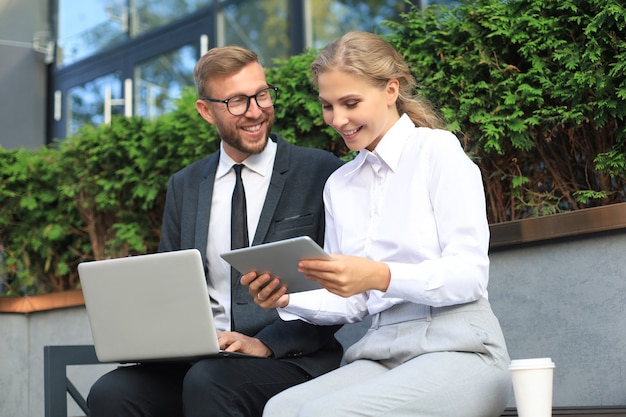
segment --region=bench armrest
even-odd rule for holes
[[[102,363],[98,359],[93,345],[53,345],[49,346],[44,346],[44,395],[45,417],[67,417],[67,398],[66,393],[69,393],[76,403],[87,416],[89,416],[89,412],[86,401],[67,377],[67,366],[72,365],[97,364]]]

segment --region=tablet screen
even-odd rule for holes
[[[252,271],[260,273],[268,272],[273,276],[278,276],[287,287],[287,293],[304,291],[322,288],[317,282],[309,280],[302,273],[298,272],[298,262],[303,259],[332,259],[314,240],[307,236],[303,236],[234,250],[219,255],[242,274]]]

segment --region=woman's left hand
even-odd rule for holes
[[[362,257],[332,254],[332,260],[301,260],[298,265],[299,271],[303,273],[309,279],[317,282],[329,291],[343,297],[347,297],[364,292],[368,290],[375,290],[386,291],[389,285],[390,277],[390,272],[388,267],[385,263],[373,261]]]

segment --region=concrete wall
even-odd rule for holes
[[[554,373],[553,402],[554,407],[621,406],[626,405],[626,255],[626,229],[620,231],[511,247],[492,251],[489,288],[489,299],[503,329],[511,359],[551,357],[556,366]],[[362,326],[354,326],[342,330],[344,341],[363,333]],[[508,406],[515,407],[513,394]]]
[[[85,307],[81,306],[26,314],[0,313],[0,396],[0,416],[5,417],[44,417],[43,364],[43,345],[93,344]],[[100,375],[113,368],[112,364],[104,365],[75,366],[68,369],[68,376],[82,394],[86,395],[90,386]],[[73,416],[83,415],[80,409],[68,395],[68,415]]]
[[[626,255],[626,229],[618,231],[495,251],[491,255],[491,271],[489,295],[493,308],[500,320],[512,359],[551,357],[556,365],[554,376],[554,406],[593,406],[626,405]]]
[[[492,251],[491,258],[490,300],[503,327],[512,359],[551,357],[556,364],[554,383],[554,407],[626,405],[626,249],[626,229],[615,232],[553,241]],[[84,306],[29,314],[0,314],[0,408],[2,417],[43,416],[43,345],[91,344],[92,340]],[[67,374],[83,395],[98,377],[114,366],[108,365],[70,367]],[[341,330],[341,341],[347,343],[365,330],[362,325]],[[79,408],[68,399],[69,416],[81,415]],[[515,406],[513,396],[509,406]]]
[[[0,0],[0,127],[0,146],[8,149],[20,147],[35,149],[44,145],[46,132],[46,65],[43,54],[34,50],[32,44],[36,34],[50,30],[48,23],[48,0]]]

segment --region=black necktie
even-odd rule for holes
[[[232,198],[231,213],[231,249],[236,249],[249,246],[248,237],[246,205],[245,193],[241,176],[242,164],[237,164],[233,166],[236,176],[236,180]],[[249,297],[247,289],[243,290],[245,287],[239,284],[240,273],[231,266],[231,329],[236,331],[238,321],[236,317],[242,315],[240,306],[243,307],[249,302]]]
[[[233,166],[236,176],[236,181],[233,193],[231,211],[231,249],[236,249],[249,246],[248,238],[247,215],[245,192],[241,176],[242,164],[237,164]]]

